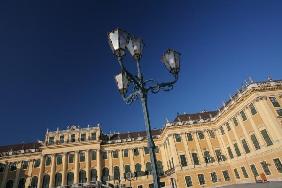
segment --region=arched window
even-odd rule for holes
[[[151,164],[152,163],[148,162],[146,164],[146,171],[150,174],[152,170]]]
[[[60,173],[56,173],[55,176],[55,187],[61,186],[62,182],[62,174]]]
[[[44,175],[42,184],[42,188],[49,188],[50,176],[48,175]]]
[[[33,176],[31,182],[31,188],[37,188],[38,184],[38,177],[37,176]]]
[[[62,155],[57,155],[56,158],[56,163],[57,165],[61,165],[62,163]]]
[[[45,161],[45,166],[49,166],[51,163],[51,156],[47,155]]]
[[[137,163],[135,166],[135,170],[136,174],[137,177],[141,176],[141,164]]]
[[[6,184],[6,188],[13,188],[13,180],[8,180]]]
[[[72,172],[68,172],[67,175],[67,185],[69,186],[73,184],[74,180],[74,173]]]
[[[26,179],[25,178],[21,178],[19,181],[18,186],[18,188],[24,188],[25,186]]]
[[[79,183],[86,183],[87,179],[86,176],[86,172],[84,170],[80,170],[79,175]]]
[[[95,182],[96,180],[97,182],[97,170],[95,169],[91,169],[91,181]]]
[[[103,167],[102,174],[102,181],[106,182],[107,181],[109,180],[109,169],[105,167],[104,169]]]
[[[157,161],[157,166],[159,175],[163,175],[164,174],[162,162],[161,161]]]
[[[120,178],[120,171],[118,166],[115,166],[114,169],[114,180],[119,180]]]

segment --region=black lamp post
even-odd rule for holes
[[[149,92],[157,93],[161,90],[167,91],[171,90],[178,79],[178,75],[180,68],[180,53],[176,52],[175,50],[169,49],[164,53],[161,59],[165,66],[172,75],[174,79],[172,81],[161,83],[159,83],[152,79],[144,80],[141,70],[139,62],[142,56],[142,52],[144,44],[142,40],[133,36],[126,32],[120,29],[116,29],[108,34],[109,44],[114,54],[117,58],[119,64],[121,68],[121,73],[115,76],[115,79],[120,93],[126,103],[129,104],[135,101],[139,97],[143,108],[146,131],[152,169],[154,188],[160,188],[160,180],[158,174],[155,151],[155,145],[152,136],[150,121],[147,104],[147,97]],[[134,75],[127,71],[123,63],[122,59],[126,53],[126,48],[136,61],[137,71],[137,75]],[[128,90],[127,92],[129,84],[133,86],[129,94]]]

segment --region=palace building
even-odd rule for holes
[[[174,121],[168,122],[160,129],[156,129],[152,132],[156,148],[157,164],[162,187],[180,188],[193,187],[217,187],[236,184],[241,184],[270,181],[282,181],[282,80],[270,80],[262,82],[252,82],[240,89],[217,111],[205,111],[194,114],[178,114]],[[0,146],[0,188],[16,188],[31,187],[48,188],[68,186],[82,184],[86,187],[90,184],[97,184],[97,182],[103,182],[111,187],[115,185],[121,185],[115,187],[149,188],[152,184],[151,166],[145,131],[139,132],[104,134],[99,125],[82,128],[75,126],[70,126],[65,130],[47,131],[44,141],[26,144]]]

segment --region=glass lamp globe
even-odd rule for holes
[[[140,60],[140,57],[141,59],[144,44],[142,40],[143,39],[137,38],[131,38],[128,42],[127,46],[126,46],[130,53],[134,58],[136,60]]]
[[[115,76],[115,80],[119,91],[121,95],[125,95],[126,94],[129,82],[127,76],[125,72],[122,72]]]
[[[174,75],[177,75],[179,73],[180,67],[180,53],[176,52],[175,50],[169,49],[164,53],[164,54],[161,59],[161,60],[164,64],[168,70],[168,71]]]
[[[128,37],[129,39],[128,33],[118,28],[112,31],[113,32],[108,33],[108,38],[109,44],[111,48],[113,53],[118,57],[121,57],[125,55],[125,49],[128,42]]]

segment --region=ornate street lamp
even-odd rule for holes
[[[159,83],[152,79],[144,80],[141,70],[139,62],[141,58],[144,45],[143,41],[139,38],[137,38],[120,29],[116,29],[108,34],[109,43],[113,53],[117,58],[121,69],[121,73],[115,76],[115,80],[120,93],[126,103],[130,104],[138,98],[141,100],[143,110],[146,129],[147,138],[153,177],[154,188],[159,188],[160,186],[157,165],[155,150],[155,145],[153,140],[148,110],[147,103],[147,97],[148,93],[157,93],[161,90],[167,91],[171,90],[178,79],[178,76],[180,68],[180,53],[176,52],[175,50],[169,49],[164,53],[161,59],[165,66],[168,70],[173,76],[173,80],[168,82]],[[124,66],[122,61],[122,57],[126,54],[126,48],[135,60],[138,72],[137,76],[130,73]],[[128,92],[129,85],[132,85],[131,90],[132,91]]]

